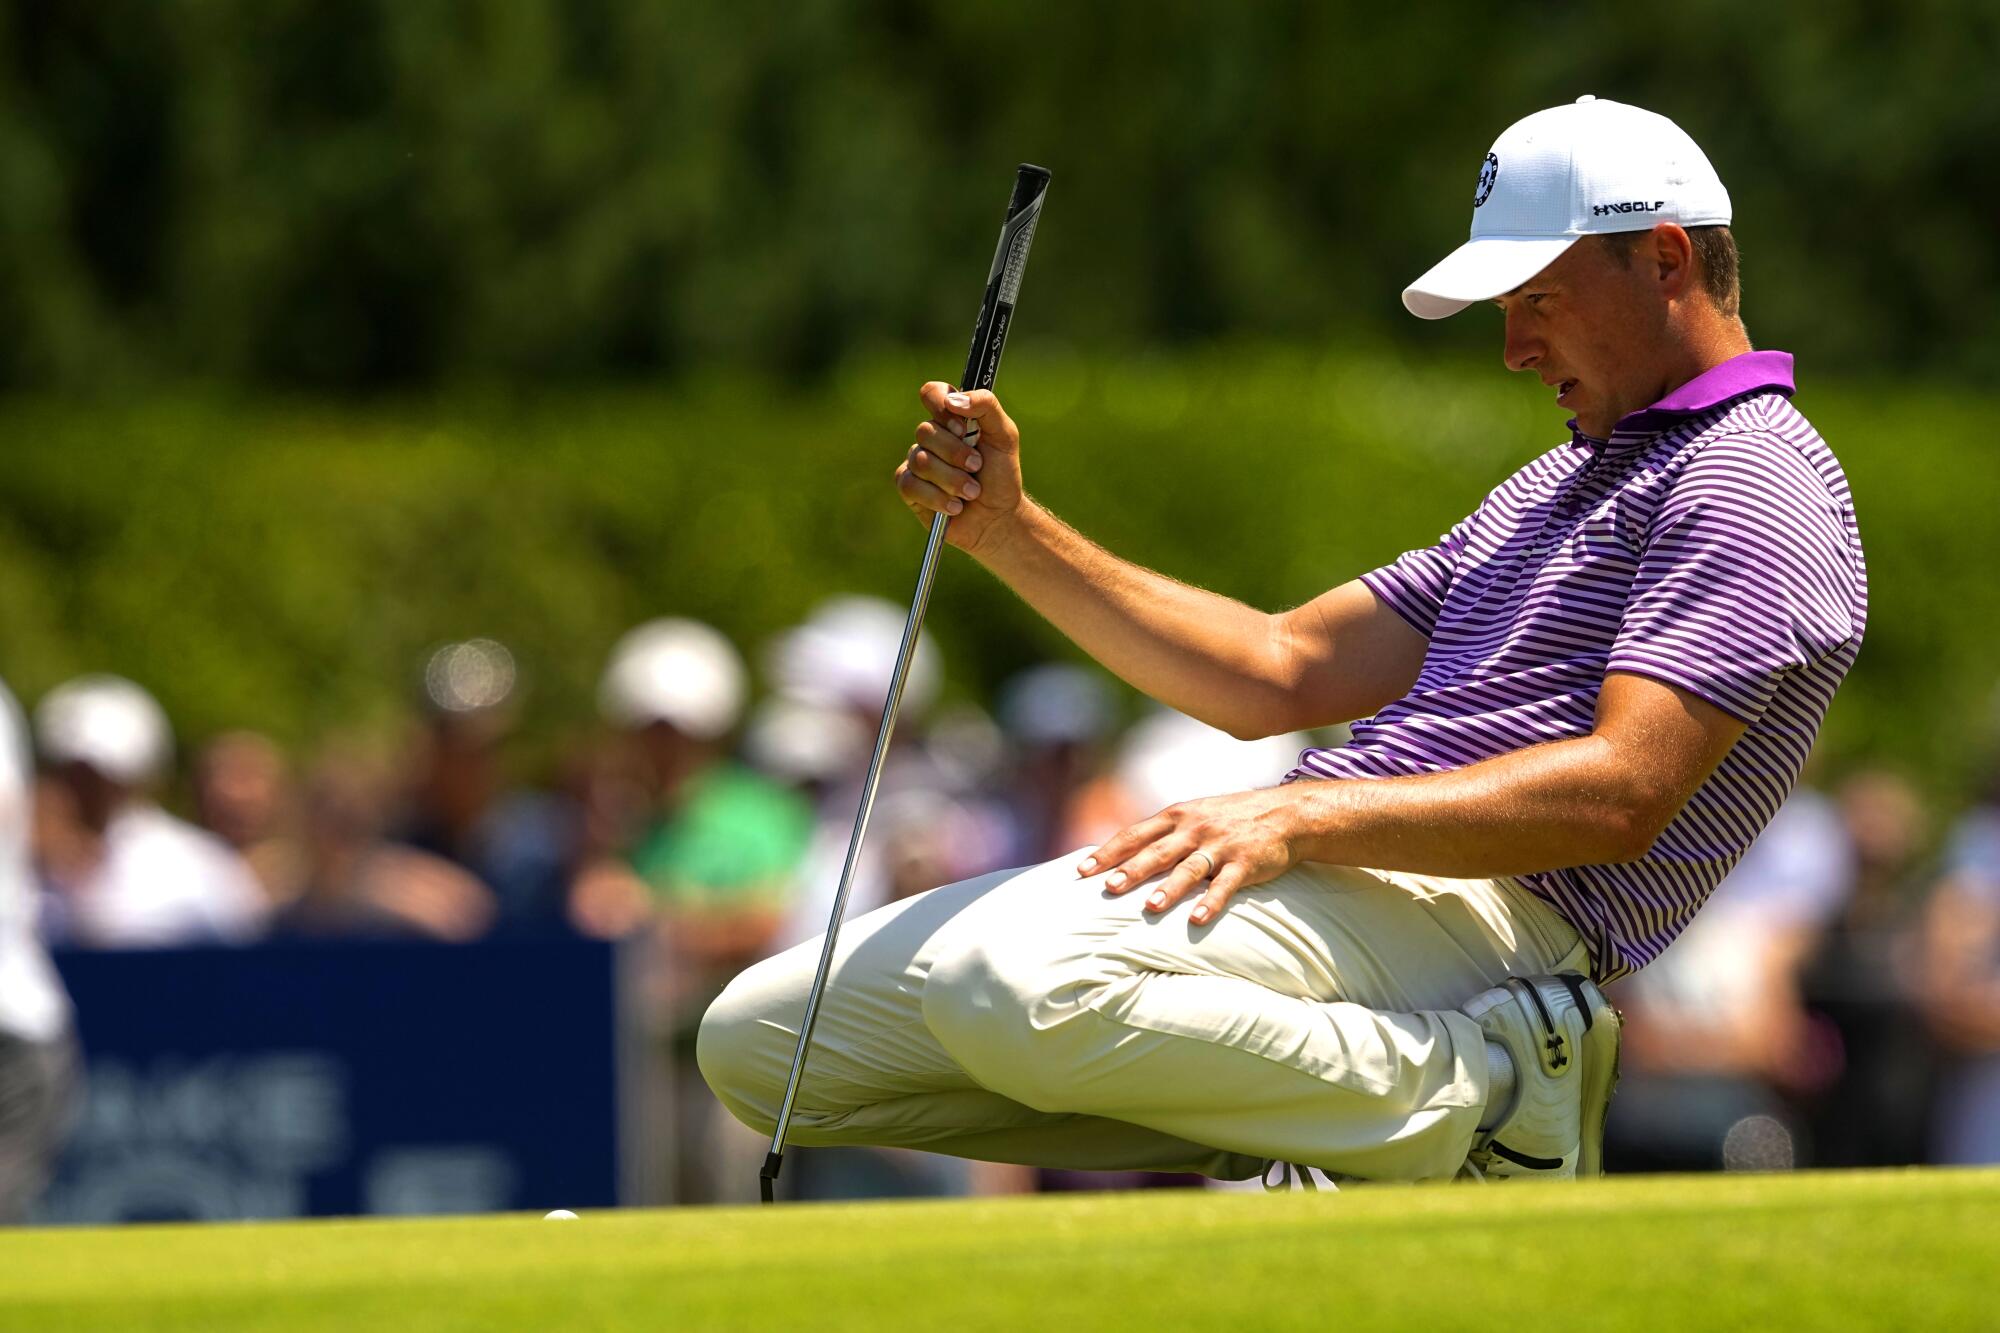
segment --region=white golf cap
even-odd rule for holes
[[[689,619],[663,618],[641,624],[619,639],[600,684],[599,703],[603,716],[617,727],[638,728],[663,720],[688,737],[703,741],[719,738],[735,726],[747,694],[747,673],[740,655],[727,638],[710,626]]]
[[[163,772],[172,754],[171,728],[163,709],[147,691],[128,679],[111,675],[88,675],[68,681],[46,694],[37,706],[34,720],[37,745],[44,759],[52,763],[83,763],[114,782],[130,787],[146,786]]]
[[[1730,197],[1713,167],[1695,141],[1668,118],[1633,106],[1585,95],[1574,103],[1534,113],[1504,130],[1482,162],[1474,194],[1470,239],[1404,290],[1403,303],[1416,316],[1437,320],[1515,289],[1555,260],[1584,235],[1646,230],[1663,221],[1691,228],[1731,223]]]

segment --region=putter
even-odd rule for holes
[[[944,542],[949,516],[940,512],[934,516],[888,690],[877,735],[816,972],[808,994],[785,1092],[778,1112],[770,1148],[760,1173],[761,1201],[771,1204],[782,1165],[788,1130],[858,862]],[[994,384],[1028,254],[1051,174],[1045,168],[1023,163],[1019,169],[980,307],[961,385],[962,389],[990,389]],[[977,443],[976,425],[962,438]]]

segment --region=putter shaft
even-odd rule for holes
[[[898,717],[900,701],[912,664],[940,558],[949,517],[941,513],[934,516],[898,652],[832,910],[830,927],[825,937],[800,1028],[796,1050],[774,1130],[772,1144],[759,1177],[763,1202],[772,1202],[775,1180],[782,1166],[783,1146],[803,1073],[805,1060],[837,944],[839,922],[843,921],[866,832]]]
[[[767,1156],[760,1173],[760,1192],[764,1203],[771,1203],[819,1009],[825,990],[858,863],[945,540],[949,517],[939,512],[933,518],[890,684],[820,957],[802,1017],[795,1052]],[[961,384],[966,389],[991,389],[995,379],[1050,173],[1025,163],[1017,171],[1014,190],[993,259]],[[969,443],[978,443],[976,424],[962,437]]]

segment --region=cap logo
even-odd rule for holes
[[[1483,205],[1491,195],[1497,176],[1499,162],[1496,154],[1489,152],[1485,157],[1479,176],[1473,203],[1475,209]]]
[[[1664,201],[1654,201],[1650,203],[1642,201],[1622,201],[1617,203],[1597,204],[1592,206],[1593,216],[1603,216],[1615,213],[1649,212],[1658,211],[1664,207]]]

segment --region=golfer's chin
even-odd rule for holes
[[[1595,403],[1585,387],[1578,383],[1557,398],[1557,405],[1566,410],[1580,433],[1595,439],[1609,438],[1617,418],[1606,413],[1600,404]]]

